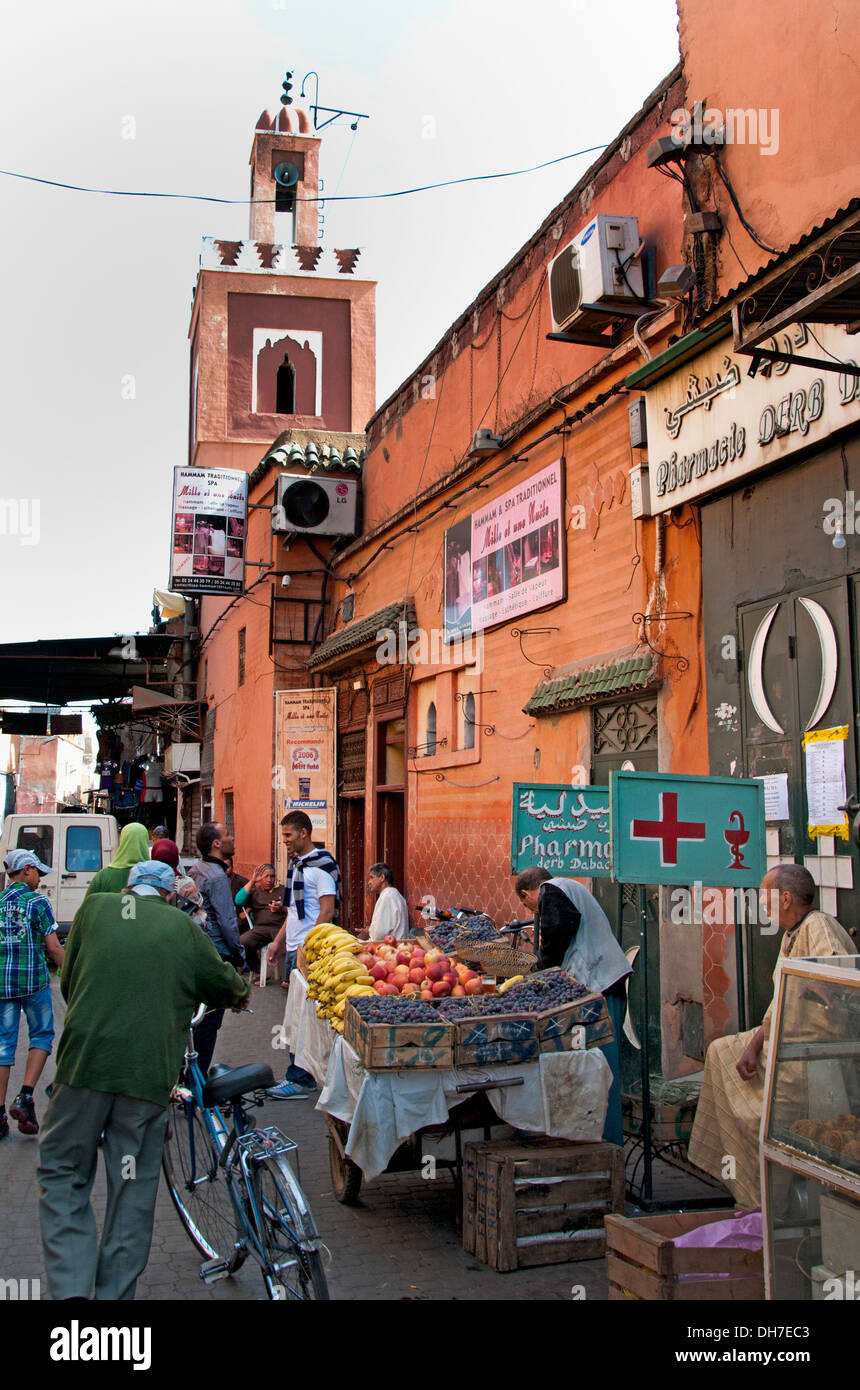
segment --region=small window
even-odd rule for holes
[[[428,708],[427,717],[427,722],[426,745],[423,751],[425,756],[431,756],[435,755],[437,747],[437,715],[435,702],[431,702]]]
[[[246,630],[244,627],[239,630],[238,637],[238,686],[243,686],[245,682],[245,666],[246,644]]]
[[[36,855],[47,867],[53,867],[53,850],[54,830],[52,825],[25,826],[19,828],[18,835],[17,848],[24,849]]]
[[[201,823],[206,824],[211,823],[213,819],[214,795],[212,786],[204,786],[201,790]]]
[[[276,387],[276,414],[295,414],[295,368],[286,354],[282,363],[278,369]]]
[[[65,869],[72,872],[96,872],[102,868],[101,834],[99,827],[94,825],[72,826],[67,829],[66,838]]]
[[[224,793],[224,813],[223,822],[229,836],[234,836],[234,795],[232,791]]]
[[[464,717],[464,732],[463,749],[473,749],[475,745],[475,713],[476,707],[474,693],[468,692],[463,703]]]

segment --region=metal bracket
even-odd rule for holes
[[[534,662],[525,653],[522,646],[522,636],[554,633],[559,631],[559,627],[542,627],[529,629],[511,628],[510,636],[518,638],[521,655],[528,663],[538,667],[542,667],[545,680],[549,678],[554,668],[553,666],[546,666],[539,662]]]
[[[661,622],[688,619],[694,617],[692,613],[684,611],[667,614],[651,614],[635,613],[632,617],[632,621],[640,625],[645,625],[650,621]],[[646,631],[641,638],[650,651],[662,659],[670,660],[676,662],[678,671],[685,671],[689,669],[690,663],[686,657],[662,651],[653,646]]]

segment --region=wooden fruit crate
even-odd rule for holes
[[[547,1138],[470,1144],[464,1150],[463,1248],[498,1271],[603,1257],[606,1247],[604,1216],[624,1208],[623,1150],[607,1143],[577,1143]]]
[[[763,1252],[740,1249],[698,1249],[676,1248],[674,1238],[706,1224],[731,1218],[732,1212],[723,1210],[630,1218],[609,1214],[605,1220],[607,1245],[606,1257],[611,1300],[684,1301],[713,1300],[764,1300]]]
[[[301,947],[299,947],[297,953],[296,968],[306,981],[309,977],[309,972],[310,966]]]
[[[453,1028],[441,1018],[438,1023],[406,1024],[369,1024],[363,1019],[348,1000],[344,1015],[344,1038],[367,1069],[451,1069],[454,1063]]]
[[[489,1014],[454,1021],[454,1064],[458,1067],[520,1063],[534,1060],[543,1052],[564,1051],[598,1046],[613,1039],[613,1029],[604,998],[599,994],[590,994],[568,1004],[539,1013],[505,1014]]]

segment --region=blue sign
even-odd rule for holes
[[[511,864],[513,873],[518,873],[529,867],[541,867],[558,876],[601,877],[610,874],[609,809],[609,789],[605,787],[515,783],[513,787]]]
[[[684,885],[699,882],[706,886],[758,887],[766,871],[766,852],[763,784],[761,780],[613,771],[610,775],[611,834],[613,850],[612,876],[619,882]]]

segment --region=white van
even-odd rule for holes
[[[99,814],[13,814],[6,816],[0,841],[0,880],[6,884],[1,862],[12,849],[21,848],[33,852],[52,872],[41,880],[39,891],[50,899],[61,937],[65,936],[96,872],[109,864],[116,852],[119,838],[119,826],[114,816]]]

